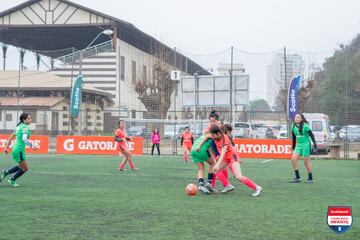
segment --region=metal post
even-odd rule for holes
[[[7,69],[6,68],[6,55],[8,47],[6,44],[2,44],[3,58],[4,59],[3,62],[3,70]]]
[[[193,119],[194,129],[196,125],[196,85],[198,84],[196,84],[198,80],[198,75],[196,72],[194,75],[194,97],[193,95],[194,99],[193,114]]]
[[[176,127],[176,86],[177,82],[175,80],[174,95],[174,147],[173,154],[176,155],[177,153],[177,144]],[[174,68],[176,71],[176,46],[174,49]]]
[[[284,90],[286,102],[284,107],[286,119],[287,131],[287,138],[289,138],[290,134],[290,123],[288,115],[288,98],[287,100],[288,92],[287,76],[286,67],[287,63],[286,58],[286,48],[284,45]]]
[[[19,102],[20,98],[19,100],[20,96],[20,81],[21,73],[22,59],[20,55],[19,61],[18,72],[18,77],[17,92],[17,108],[16,106],[17,112],[17,121],[19,118]],[[21,55],[21,53],[19,54]]]
[[[70,135],[72,131],[72,124],[71,109],[72,93],[73,79],[74,63],[74,53],[75,49],[73,46],[72,51],[72,61],[71,78],[70,84],[69,101],[68,118],[68,134]]]
[[[232,123],[234,122],[234,110],[233,103],[234,105],[233,97],[234,99],[233,87],[234,89],[233,82],[233,45],[231,48],[231,62],[230,71],[230,112],[231,116],[229,116],[229,120],[231,124]]]

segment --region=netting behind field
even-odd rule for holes
[[[76,50],[72,49],[55,50],[51,52],[36,51],[43,55],[39,60],[36,54],[29,52],[25,53],[24,61],[17,67],[25,71],[8,71],[0,73],[0,130],[7,133],[15,128],[19,114],[24,111],[29,112],[33,117],[33,134],[62,135],[113,135],[119,119],[125,119],[129,135],[144,137],[144,153],[148,154],[151,150],[150,134],[155,128],[159,129],[162,137],[161,148],[163,154],[176,154],[181,152],[180,135],[185,126],[189,126],[198,138],[206,127],[211,110],[216,110],[224,122],[231,122],[235,127],[236,137],[247,138],[287,138],[289,134],[287,126],[290,122],[287,118],[287,93],[290,80],[297,74],[301,75],[301,81],[299,97],[299,111],[307,113],[320,113],[328,116],[329,124],[313,126],[329,139],[329,144],[341,144],[342,157],[356,157],[360,149],[360,58],[360,40],[357,38],[347,46],[343,46],[334,52],[302,52],[286,48],[264,53],[249,53],[233,47],[217,53],[200,55],[188,53],[177,49],[154,48],[152,56],[123,42],[119,43],[116,49],[103,49],[88,57],[78,58],[72,61],[53,60],[62,55],[67,55]],[[71,116],[70,106],[71,92],[76,76],[81,72],[84,78],[79,116]],[[181,79],[177,81],[171,80],[171,70],[181,71]],[[14,48],[9,48],[7,52],[20,57],[20,52]],[[39,69],[51,72],[49,73],[31,71]],[[186,77],[189,84],[185,88],[183,82]],[[237,77],[243,77],[244,81],[237,81]],[[57,76],[67,80],[63,83]]]

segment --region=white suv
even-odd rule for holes
[[[256,129],[251,123],[247,122],[235,122],[234,125],[233,136],[239,138],[257,138]]]

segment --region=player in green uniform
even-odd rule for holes
[[[301,180],[298,168],[298,160],[301,155],[304,159],[304,163],[308,173],[308,179],[305,183],[312,183],[314,182],[312,174],[312,168],[310,162],[311,144],[310,137],[314,145],[314,151],[317,151],[317,147],[316,143],[315,138],[307,121],[303,114],[296,114],[294,119],[295,123],[293,124],[291,129],[292,133],[292,145],[293,151],[292,162],[292,166],[295,173],[295,177],[290,181],[294,183],[301,182]]]
[[[203,144],[202,145],[198,152],[196,150],[201,142],[205,139],[206,135],[204,135],[195,141],[192,147],[191,154],[193,161],[197,164],[198,168],[198,184],[199,190],[203,193],[210,194],[213,192],[208,189],[211,187],[212,181],[214,177],[213,168],[215,164],[214,153],[211,146],[211,139],[209,139]],[[208,182],[204,183],[205,166],[204,165],[205,161],[209,164],[208,177]]]
[[[12,157],[17,166],[14,167],[7,170],[2,170],[0,177],[0,182],[8,175],[15,174],[7,181],[14,187],[21,186],[15,181],[20,177],[26,172],[29,168],[26,161],[25,148],[27,146],[35,150],[37,149],[37,146],[33,145],[29,142],[30,132],[29,126],[32,120],[30,114],[22,113],[20,116],[20,121],[17,125],[14,131],[10,136],[6,144],[5,149],[5,154],[8,154],[8,149],[13,138],[16,137],[16,141],[12,149]]]

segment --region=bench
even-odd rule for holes
[[[340,157],[340,149],[342,145],[343,144],[339,144],[333,143],[334,144],[329,144],[328,146],[330,149],[330,157],[333,159],[339,159]]]

